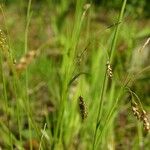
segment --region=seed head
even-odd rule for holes
[[[109,61],[108,60],[106,64],[107,68],[107,74],[109,78],[112,78],[113,76],[112,67]]]
[[[85,119],[86,117],[87,119],[87,108],[84,100],[83,97],[80,96],[79,99],[79,104],[80,114],[83,122]]]
[[[0,47],[1,47],[3,51],[9,50],[9,47],[7,43],[7,39],[6,36],[2,30],[0,28]]]
[[[35,57],[36,57],[37,53],[35,50],[31,50],[33,51],[30,51],[26,54],[24,54],[26,55],[22,57],[16,65],[16,71],[19,72],[23,71],[32,61]]]
[[[141,114],[137,104],[136,102],[131,102],[131,106],[134,116],[139,120],[141,118]]]
[[[150,129],[150,124],[148,119],[147,114],[145,110],[140,108],[137,103],[132,101],[131,104],[132,110],[135,117],[142,122],[143,122],[143,128],[146,129],[144,130],[148,132]]]

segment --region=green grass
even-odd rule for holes
[[[4,138],[0,138],[0,148],[5,149],[40,149],[42,150],[53,149],[57,150],[66,149],[72,150],[77,149],[89,150],[110,149],[148,149],[150,145],[149,141],[150,135],[143,128],[142,122],[136,119],[132,113],[129,95],[133,96],[141,108],[149,112],[149,59],[148,44],[140,54],[138,51],[142,46],[149,36],[149,20],[143,18],[143,22],[128,16],[130,5],[134,11],[135,8],[125,0],[120,1],[119,9],[114,10],[113,8],[101,7],[95,6],[93,0],[89,6],[86,0],[74,1],[63,0],[58,3],[52,0],[46,1],[36,2],[29,0],[27,3],[23,1],[11,3],[8,5],[1,5],[1,13],[2,23],[0,27],[4,35],[0,37],[1,43],[6,37],[6,42],[0,44],[0,103],[0,135]],[[35,50],[38,54],[28,66],[20,74],[16,70],[14,59],[18,62],[20,58],[26,55],[30,50]],[[86,106],[88,115],[83,122],[79,108],[79,96],[82,96]],[[109,61],[112,68],[113,75],[112,80],[108,74],[108,68],[107,61]]]

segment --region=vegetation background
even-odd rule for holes
[[[9,150],[39,150],[95,150],[104,149],[115,150],[140,149],[149,150],[150,144],[149,124],[150,116],[150,48],[149,44],[150,38],[150,0],[44,0],[0,0],[0,136],[0,149]]]

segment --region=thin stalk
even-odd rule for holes
[[[125,5],[126,7],[127,0],[124,0],[122,6],[121,11],[119,15],[118,22],[119,24],[117,24],[114,36],[111,47],[110,56],[109,55],[110,59],[110,62],[112,62],[114,55],[114,53],[115,49],[118,36],[120,25],[120,22],[122,22],[123,15],[125,10]]]
[[[25,88],[26,90],[25,89],[26,93],[27,109],[27,114],[28,118],[29,130],[30,144],[30,150],[34,149],[33,148],[31,140],[32,140],[32,131],[31,127],[30,112],[31,108],[30,107],[30,103],[28,95],[28,71],[26,68],[25,79]],[[31,16],[30,12],[31,6],[31,4],[32,0],[29,0],[28,4],[27,17],[27,22],[25,32],[25,51],[23,52],[27,53],[28,47],[28,32]]]
[[[93,148],[93,150],[94,150],[95,145],[96,141],[97,134],[100,122],[100,117],[102,112],[103,100],[104,93],[106,86],[107,73],[105,70],[105,74],[102,87],[100,98],[99,104],[97,117],[96,124],[96,128],[94,134]]]
[[[107,70],[106,68],[104,75],[104,79],[102,87],[102,91],[101,92],[99,105],[97,117],[96,124],[96,126],[94,134],[93,146],[93,150],[95,149],[95,146],[97,134],[100,122],[101,122],[101,115],[103,106],[104,98],[103,99],[105,92],[106,87],[107,89]],[[110,54],[109,57],[111,63],[113,59],[114,52],[116,45],[118,35],[120,24],[117,24],[114,35],[111,46],[110,50]],[[123,16],[127,0],[124,0],[122,6],[119,16],[118,21],[118,23],[122,21]]]
[[[44,136],[44,133],[42,133],[39,146],[39,150],[42,150],[43,149],[42,144]],[[44,125],[43,132],[45,132],[47,126],[46,122]]]
[[[138,147],[141,149],[145,148],[142,146],[144,146],[143,139],[143,135],[141,123],[139,123],[137,124],[138,136]]]
[[[106,128],[106,127],[108,124],[110,120],[114,113],[115,109],[117,106],[119,100],[122,94],[122,92],[124,88],[125,87],[122,87],[116,100],[113,106],[109,112],[105,120],[104,126],[102,130],[98,136],[97,140],[98,138],[100,142],[101,141],[102,135]]]
[[[134,94],[134,97],[138,100],[138,104],[139,103],[142,110],[144,110],[140,99],[137,94],[130,89],[131,88],[126,87],[129,91],[132,97],[133,97]],[[133,98],[131,101],[135,102]]]
[[[8,107],[8,99],[7,95],[6,84],[3,72],[2,59],[2,55],[0,52],[0,69],[1,75],[3,86],[3,94],[5,102],[5,109],[7,116],[9,114]],[[9,134],[9,138],[11,145],[11,149],[13,149],[13,145],[11,135],[10,126],[9,121],[8,119],[8,124]]]

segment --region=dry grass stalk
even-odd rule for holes
[[[81,66],[81,64],[83,61],[85,54],[86,50],[87,52],[87,46],[81,53],[77,55],[77,66]]]
[[[82,15],[82,19],[85,17],[86,13],[91,6],[92,5],[88,3],[86,4],[85,4],[83,8],[84,10],[83,14]]]
[[[79,96],[79,104],[80,114],[83,122],[87,117],[87,107],[83,98],[84,97]]]
[[[150,36],[146,41],[142,47],[142,48],[139,49],[139,52],[142,52],[144,48],[148,45],[150,41]]]
[[[112,78],[113,76],[112,67],[109,61],[108,60],[106,64],[107,68],[107,74],[109,78]]]
[[[16,65],[16,71],[19,73],[26,69],[27,67],[33,60],[37,55],[37,52],[34,50],[29,51],[26,55],[25,53],[25,56],[22,57]]]

